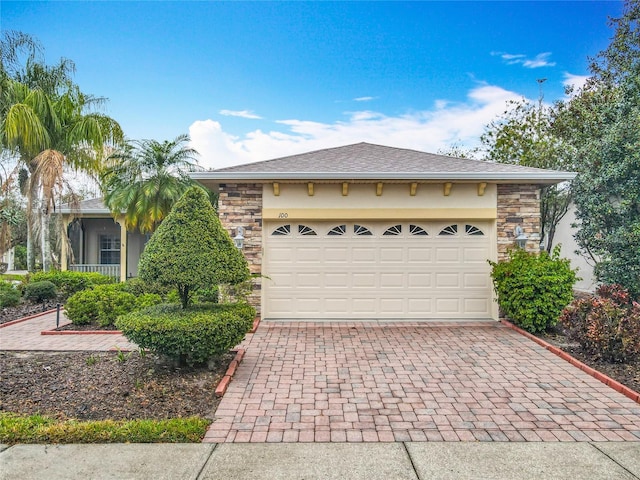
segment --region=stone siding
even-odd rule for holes
[[[514,231],[517,225],[521,226],[528,238],[526,250],[533,252],[539,251],[541,225],[540,218],[540,189],[538,185],[526,184],[498,184],[497,209],[497,227],[498,261],[506,260],[508,248],[515,246],[515,236]]]
[[[224,228],[228,231],[232,238],[236,235],[238,225],[245,228],[243,253],[249,264],[250,273],[260,275],[262,271],[262,184],[232,184],[228,183],[219,185],[218,215]],[[261,279],[258,275],[253,281],[253,291],[248,300],[256,309],[259,316],[261,305]]]

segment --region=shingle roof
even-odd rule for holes
[[[412,150],[365,143],[324,149],[301,154],[192,174],[193,178],[199,180],[264,179],[373,179],[435,179],[504,180],[515,179],[522,180],[559,181],[571,179],[574,175],[570,173],[468,159],[458,158]]]
[[[81,201],[76,207],[72,208],[67,204],[62,204],[60,211],[65,214],[71,213],[88,214],[109,214],[110,212],[108,208],[104,205],[103,198],[99,196],[99,198],[90,199]]]

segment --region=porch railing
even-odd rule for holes
[[[72,265],[69,265],[68,269],[71,271],[84,272],[97,272],[107,276],[113,277],[119,280],[120,274],[120,265],[116,264],[76,264]]]

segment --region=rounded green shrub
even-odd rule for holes
[[[57,294],[56,286],[51,281],[38,281],[36,282],[31,282],[26,285],[24,289],[24,297],[28,300],[39,303],[41,303],[47,300],[56,298]]]
[[[146,294],[156,294],[162,296],[166,296],[169,292],[169,288],[161,286],[157,284],[146,282],[138,277],[127,279],[127,280],[124,284],[124,290],[132,294],[137,297]]]
[[[569,260],[559,258],[559,247],[556,247],[551,255],[546,252],[535,254],[519,249],[509,251],[509,260],[497,263],[489,262],[492,267],[491,275],[499,305],[504,314],[518,326],[532,333],[544,331],[556,324],[562,311],[573,300],[573,286],[577,279],[575,271],[571,269]]]
[[[11,282],[0,281],[0,308],[12,307],[18,305],[20,302],[21,297],[21,293]]]
[[[92,287],[97,285],[110,284],[115,282],[114,278],[95,272],[54,271],[48,272],[40,272],[30,275],[29,282],[49,281],[53,283],[62,297],[66,298],[78,292]]]
[[[255,312],[251,307],[239,306],[201,306],[182,310],[179,305],[159,305],[127,314],[118,318],[116,325],[127,338],[142,348],[148,349],[156,353],[169,356],[191,365],[205,362],[228,351],[242,340],[251,327]]]
[[[142,309],[150,307],[162,303],[162,298],[159,294],[151,293],[145,293],[136,297],[135,302],[136,309]]]
[[[91,289],[82,291],[75,294],[69,298],[65,305],[68,318],[75,324],[81,325],[86,324],[97,324],[104,327],[113,325],[117,317],[120,315],[128,313],[136,309],[136,296],[124,291],[122,284],[108,284],[106,285],[99,285]]]

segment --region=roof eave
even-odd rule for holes
[[[394,172],[366,172],[362,173],[340,172],[217,172],[194,172],[189,175],[193,180],[216,181],[262,181],[295,180],[343,180],[347,179],[354,180],[397,180],[418,181],[439,180],[456,181],[497,181],[501,182],[510,181],[533,183],[557,183],[574,179],[578,173],[572,172],[562,172],[552,171],[512,173],[502,172],[442,172],[432,173]]]

